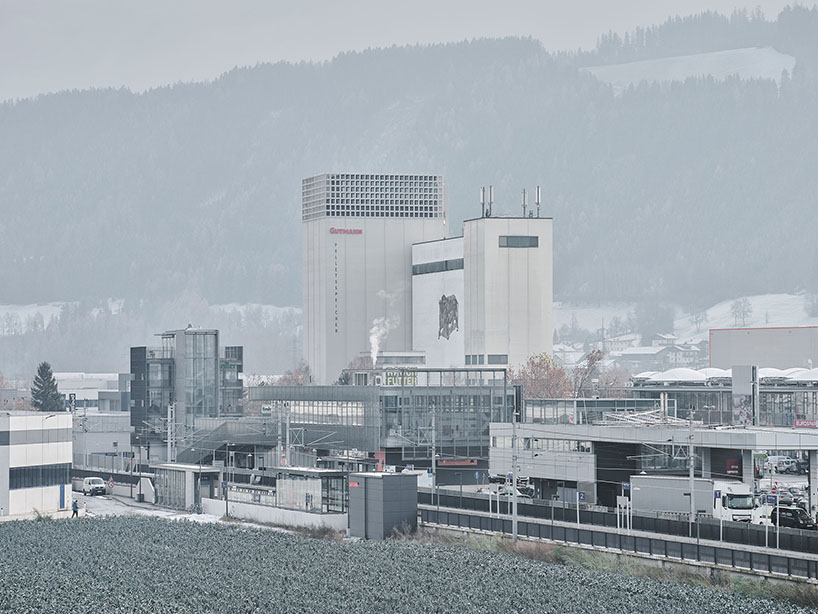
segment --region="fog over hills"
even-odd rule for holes
[[[393,48],[343,54],[330,62],[263,65],[233,70],[211,83],[172,85],[137,95],[125,90],[72,91],[0,105],[0,226],[2,303],[124,300],[123,311],[141,334],[188,323],[167,321],[167,314],[192,312],[206,304],[300,305],[300,180],[325,171],[442,172],[448,185],[450,233],[459,234],[463,218],[479,215],[478,187],[494,184],[498,213],[519,214],[520,189],[543,186],[544,214],[555,217],[555,298],[564,301],[666,301],[697,309],[738,295],[817,290],[818,249],[805,233],[816,224],[818,138],[818,10],[788,9],[773,22],[741,13],[729,19],[711,13],[620,36],[607,34],[592,53],[550,54],[531,39],[480,40],[455,44]],[[768,48],[795,61],[794,69],[771,79],[743,79],[731,76],[640,81],[615,90],[584,68],[748,48]]]

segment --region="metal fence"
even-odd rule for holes
[[[687,538],[668,539],[630,534],[605,527],[578,526],[557,521],[553,523],[527,518],[518,520],[518,536],[545,539],[583,546],[616,550],[625,553],[650,556],[677,562],[696,562],[720,566],[737,570],[777,574],[793,578],[818,579],[818,561],[815,557],[803,558],[767,549],[763,551],[750,547],[726,543],[722,545],[707,544]],[[511,517],[494,515],[484,512],[446,509],[428,505],[419,505],[421,523],[443,525],[464,529],[509,534],[513,533]]]
[[[138,472],[139,468],[138,463],[138,458],[134,458],[112,454],[75,454],[73,456],[73,467],[78,469],[104,471],[111,473],[125,473]]]
[[[724,521],[721,525],[717,519],[701,517],[693,526],[694,536],[703,540],[722,541],[726,543],[760,547],[777,547],[782,550],[818,554],[818,531],[808,531],[781,527],[776,537],[776,527],[764,526],[741,522]],[[576,504],[560,501],[538,501],[518,502],[518,517],[560,521],[575,523],[577,519]],[[433,496],[430,489],[418,489],[418,503],[485,512],[489,512],[489,498],[485,495],[441,493]],[[688,537],[690,528],[687,519],[666,518],[654,515],[633,513],[631,529],[672,536]],[[580,507],[580,524],[614,528],[618,525],[615,511],[596,506]],[[511,505],[510,498],[504,497],[499,501],[500,513],[508,516],[510,522]],[[492,497],[492,510],[497,510],[497,498]]]

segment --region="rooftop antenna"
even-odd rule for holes
[[[527,197],[527,190],[523,188],[522,193],[522,217],[524,218],[526,217]]]
[[[487,217],[491,217],[492,207],[494,201],[493,198],[493,187],[491,184],[488,189],[488,198]]]
[[[485,187],[481,187],[480,190],[480,200],[482,211],[482,217],[486,217],[486,213],[485,192]]]
[[[537,209],[537,213],[536,217],[539,218],[540,216],[541,194],[541,190],[540,185],[536,186],[536,191],[535,200]]]

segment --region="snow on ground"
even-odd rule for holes
[[[0,305],[0,334],[10,334],[4,331],[11,320],[15,320],[19,327],[19,332],[25,332],[27,319],[35,317],[38,313],[42,316],[44,325],[47,327],[52,318],[58,317],[64,302],[51,302],[53,303],[18,305]]]
[[[294,307],[281,307],[273,305],[259,304],[246,304],[231,303],[227,304],[213,305],[210,308],[215,311],[220,311],[228,313],[239,312],[244,318],[249,310],[261,310],[263,317],[267,320],[277,322],[293,317],[299,317],[301,312],[300,308]]]
[[[718,81],[724,80],[729,76],[736,75],[743,79],[771,79],[780,84],[781,75],[784,70],[791,74],[797,60],[792,56],[781,53],[770,47],[758,48],[754,47],[647,60],[628,63],[587,67],[583,69],[613,87],[615,93],[620,94],[631,85],[637,85],[644,80],[650,83],[662,82],[683,81],[688,78],[711,76]]]
[[[564,325],[571,327],[572,318],[576,317],[579,328],[595,332],[603,326],[607,329],[613,317],[618,317],[624,322],[627,318],[628,313],[634,309],[634,305],[629,303],[604,303],[597,305],[580,305],[568,303],[554,302],[552,316],[553,329],[559,330]]]
[[[88,496],[75,492],[73,497],[79,500],[80,506],[85,508],[87,516],[101,516],[140,515],[171,519],[180,519],[206,523],[215,523],[221,520],[219,516],[207,514],[198,514],[158,507],[145,503],[139,503],[126,498],[108,495],[96,496]]]
[[[221,516],[210,514],[201,514],[158,507],[148,503],[140,503],[126,497],[108,495],[98,496],[86,496],[78,492],[73,492],[74,496],[79,502],[81,508],[85,510],[85,514],[90,517],[139,515],[172,520],[182,520],[209,524],[226,523]],[[239,525],[245,527],[292,533],[290,530],[236,519],[228,521],[232,525]]]
[[[746,297],[750,303],[752,312],[743,325],[740,319],[737,325],[731,308],[736,299],[727,300],[714,305],[706,310],[707,320],[701,324],[701,329],[698,333],[694,324],[690,321],[691,315],[677,310],[677,317],[674,323],[675,333],[681,342],[690,339],[708,339],[710,329],[740,327],[777,327],[818,326],[818,318],[808,316],[805,309],[806,296],[802,295],[784,294],[767,294]]]
[[[52,319],[58,318],[62,308],[67,304],[64,300],[42,304],[0,304],[0,336],[27,332],[27,322],[38,313],[42,316],[44,326],[48,327]],[[224,313],[239,312],[244,318],[249,310],[260,310],[265,321],[269,323],[278,323],[300,318],[300,307],[280,307],[273,305],[232,303],[210,306],[211,311]],[[118,315],[121,311],[124,303],[123,299],[107,298],[105,307],[93,307],[90,311],[91,315],[96,318],[102,314],[105,309],[113,315]]]
[[[805,309],[806,296],[802,294],[766,294],[745,297],[750,301],[752,312],[743,325],[740,319],[737,325],[732,313],[732,305],[737,299],[725,300],[706,309],[707,319],[701,323],[699,332],[691,319],[691,314],[680,307],[675,307],[674,333],[681,342],[692,340],[706,340],[709,336],[709,330],[713,328],[750,327],[777,327],[818,326],[818,318],[808,316]],[[623,303],[606,303],[589,306],[555,302],[553,309],[553,327],[558,330],[563,325],[571,326],[572,317],[576,317],[579,327],[594,332],[601,327],[604,319],[606,330],[614,316],[625,322],[629,313],[635,309],[635,304]]]

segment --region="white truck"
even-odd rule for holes
[[[704,511],[705,515],[730,521],[749,522],[754,521],[754,498],[751,486],[738,481],[716,480],[704,478],[694,478],[695,498],[694,502],[696,512]],[[690,513],[690,481],[688,477],[635,475],[630,478],[632,506],[634,511],[663,512],[686,514]]]

